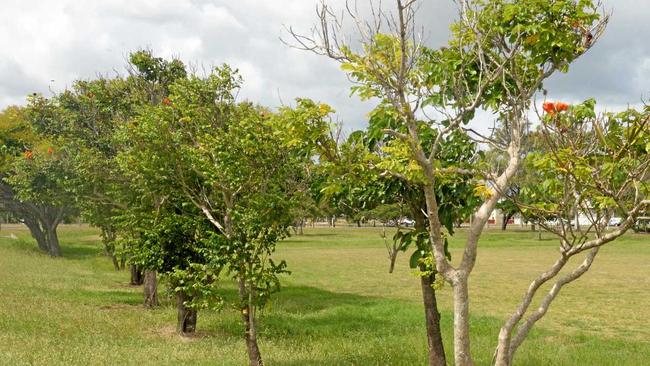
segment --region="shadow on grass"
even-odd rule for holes
[[[291,366],[296,365],[381,365],[382,353],[390,352],[392,359],[399,359],[402,364],[425,364],[426,338],[424,334],[423,313],[417,304],[380,298],[365,297],[353,294],[339,293],[306,286],[289,286],[283,288],[260,314],[258,325],[258,335],[263,354],[269,364]],[[245,349],[243,340],[244,330],[238,313],[227,304],[221,315],[200,310],[198,329],[207,338],[227,339]],[[409,344],[409,356],[403,357],[402,346],[386,349],[385,345],[396,337],[410,337],[416,333],[416,341]],[[235,288],[228,288],[221,292],[230,301],[236,297]],[[449,326],[451,318],[447,316],[445,323]],[[363,344],[355,343],[356,339],[363,340]],[[173,307],[166,310],[173,312]]]
[[[62,256],[63,258],[70,259],[80,260],[99,257],[104,256],[100,244],[96,243],[78,244],[80,243],[71,244],[67,241],[61,244]]]
[[[142,304],[142,294],[132,291],[130,291],[126,290],[72,290],[72,296],[77,298],[86,303],[106,307],[125,305],[133,306]]]
[[[66,232],[65,236],[59,235],[62,258],[80,260],[102,256],[103,254],[101,243],[97,241],[89,240],[83,241],[79,239],[79,235],[71,235]],[[0,245],[17,250],[33,254],[41,254],[48,257],[47,252],[40,249],[35,239],[28,233],[20,233],[16,238],[8,237],[14,232],[10,232],[6,236],[0,235]]]

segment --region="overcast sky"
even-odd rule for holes
[[[27,94],[35,92],[50,94],[50,90],[59,91],[70,85],[73,80],[123,70],[127,54],[134,49],[147,48],[164,57],[176,56],[191,64],[209,66],[226,62],[240,69],[245,79],[243,97],[271,106],[288,103],[297,97],[308,97],[331,104],[338,112],[338,116],[349,129],[364,126],[366,114],[373,106],[349,95],[349,83],[336,63],[325,58],[289,48],[280,42],[284,24],[306,31],[315,21],[315,0],[89,0],[3,0],[0,19],[0,109],[12,104],[23,104]],[[547,85],[551,98],[574,102],[593,96],[604,109],[619,109],[628,104],[639,104],[642,98],[650,98],[650,0],[604,0],[606,9],[613,11],[611,22],[604,36],[589,53],[573,65],[570,73],[554,76]],[[455,12],[452,0],[423,0],[418,22],[426,29],[429,45],[439,45],[448,37],[447,27]],[[334,6],[340,6],[344,0],[330,0]]]

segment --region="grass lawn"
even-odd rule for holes
[[[151,311],[141,308],[141,288],[128,286],[128,272],[113,272],[110,261],[102,256],[96,230],[73,225],[60,228],[64,259],[53,259],[39,252],[24,228],[3,226],[0,235],[0,365],[244,365],[247,361],[238,313],[228,308],[221,313],[199,312],[198,336],[187,339],[174,334],[176,310],[169,299],[160,308]],[[426,343],[418,280],[407,267],[407,254],[399,258],[395,273],[387,274],[388,258],[377,228],[315,228],[280,244],[276,257],[286,259],[293,273],[283,278],[285,286],[265,311],[261,320],[260,347],[268,365],[426,365]],[[516,365],[645,365],[650,363],[650,236],[630,234],[601,251],[591,271],[578,281],[566,287],[517,355]],[[471,280],[473,349],[477,365],[489,365],[496,342],[496,335],[503,320],[512,311],[531,279],[551,264],[557,254],[556,243],[548,233],[539,241],[536,233],[519,232],[514,229],[505,233],[489,230],[480,244],[479,259]],[[451,351],[451,292],[448,286],[438,292],[443,314],[443,329],[447,350]],[[452,254],[457,260],[461,253],[456,249],[466,234],[461,229],[452,242]],[[226,285],[224,291],[232,297],[232,286]]]

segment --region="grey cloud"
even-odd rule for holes
[[[648,39],[650,35],[650,3],[643,0],[608,0],[604,2],[607,11],[612,12],[609,24],[603,36],[589,52],[573,64],[568,74],[557,74],[547,84],[550,94],[576,101],[592,97],[596,98],[602,104],[637,104],[643,96],[648,97],[650,92],[650,73],[646,67],[650,59],[650,43]]]
[[[77,78],[89,78],[124,68],[126,54],[141,47],[150,48],[166,57],[178,56],[189,64],[208,67],[226,62],[240,68],[246,80],[241,96],[271,106],[292,102],[295,97],[307,97],[332,104],[349,129],[364,126],[365,114],[373,107],[371,102],[363,103],[348,94],[350,84],[335,62],[312,54],[291,49],[279,42],[284,24],[306,32],[316,21],[315,0],[240,0],[236,2],[221,0],[177,0],[173,2],[161,0],[82,2],[67,0],[39,3],[35,0],[13,0],[4,5],[0,18],[0,32],[11,35],[0,40],[0,108],[24,100],[24,95],[33,91],[47,92],[51,79],[57,80],[51,85],[60,91]],[[650,34],[650,3],[642,0],[606,0],[606,6],[615,10],[608,30],[597,46],[574,65],[568,74],[555,76],[547,85],[552,96],[569,100],[578,100],[593,96],[606,104],[621,104],[638,101],[643,93],[650,91],[650,44],[645,40]],[[453,1],[423,1],[417,20],[425,31],[427,45],[434,47],[442,46],[448,37],[448,25],[458,15]],[[331,4],[342,10],[343,0],[330,0]]]
[[[35,92],[42,93],[47,89],[47,85],[43,85],[40,81],[33,78],[26,74],[19,64],[7,59],[0,59],[0,105],[5,106],[9,105],[20,104],[24,102],[27,95]]]

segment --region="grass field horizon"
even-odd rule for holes
[[[128,286],[128,272],[113,272],[111,263],[102,253],[96,230],[83,226],[67,225],[60,228],[63,258],[53,259],[40,252],[23,227],[3,225],[0,231],[0,329],[0,365],[243,365],[247,360],[238,314],[230,307],[221,312],[199,311],[197,336],[186,338],[174,334],[176,310],[161,286],[162,307],[147,311],[141,305],[141,287]],[[379,228],[317,228],[305,229],[305,235],[292,237],[280,243],[275,257],[287,260],[292,275],[282,276],[283,288],[264,311],[261,320],[260,346],[267,365],[426,365],[426,341],[418,281],[407,266],[408,254],[400,254],[394,274],[388,274],[388,259]],[[565,289],[515,357],[515,365],[644,365],[650,360],[650,293],[650,235],[631,233],[603,249],[590,272]],[[481,240],[478,263],[470,281],[472,321],[472,348],[478,365],[489,365],[503,319],[512,311],[533,277],[550,265],[557,254],[555,239],[548,232],[538,241],[538,234],[513,228],[505,232],[489,229]],[[451,352],[451,289],[447,285],[438,291],[446,349]],[[452,255],[456,261],[460,255],[457,249],[467,233],[461,228],[451,242]],[[225,281],[223,292],[232,297],[235,288]]]

